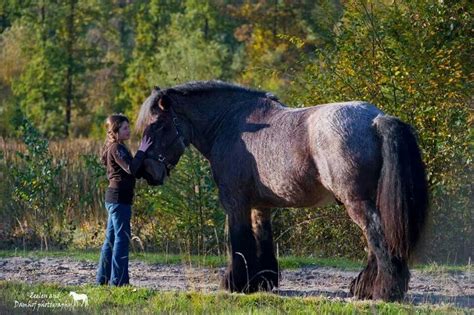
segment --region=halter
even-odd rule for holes
[[[184,143],[184,137],[180,131],[178,120],[177,116],[176,115],[172,109],[171,108],[171,113],[173,117],[172,120],[174,125],[176,129],[176,135],[167,147],[169,147],[173,146],[176,142],[180,140]],[[162,154],[160,152],[156,158],[152,157],[152,159],[154,159],[160,163],[164,164],[165,167],[167,171],[168,176],[170,172],[176,165],[169,162],[167,158]]]

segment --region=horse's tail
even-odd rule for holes
[[[407,260],[419,239],[426,220],[428,207],[428,191],[425,170],[420,151],[414,131],[411,126],[394,117],[388,116],[379,116],[374,119],[374,125],[382,140],[382,155],[383,161],[377,189],[377,207],[380,212],[384,233],[391,254],[403,260]]]

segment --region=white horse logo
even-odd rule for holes
[[[86,294],[78,294],[75,292],[71,291],[69,295],[73,297],[74,303],[74,305],[78,305],[76,304],[80,301],[82,301],[82,305],[88,306],[88,298]]]

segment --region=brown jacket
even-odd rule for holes
[[[129,204],[132,204],[133,198],[133,193],[136,181],[135,177],[142,164],[145,154],[142,150],[137,152],[134,158],[125,146],[125,145],[118,143],[112,143],[107,150],[107,158],[106,163],[107,173],[107,177],[109,181],[109,185],[106,192],[105,198],[105,202]]]

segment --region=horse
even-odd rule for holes
[[[88,298],[86,294],[79,294],[73,291],[71,291],[69,295],[73,297],[74,303],[74,305],[78,305],[76,304],[80,301],[82,301],[82,305],[88,306]]]
[[[219,81],[195,81],[165,89],[156,88],[141,106],[137,119],[137,129],[149,127],[157,118],[174,122],[167,137],[176,139],[163,147],[163,155],[167,155],[176,162],[182,145],[192,144],[210,163],[212,174],[219,191],[219,199],[226,213],[229,235],[229,263],[221,283],[222,288],[235,292],[251,293],[260,290],[271,290],[279,285],[278,263],[275,256],[271,220],[271,209],[281,207],[314,207],[333,202],[342,203],[350,217],[361,229],[368,243],[368,264],[350,284],[350,292],[356,299],[381,299],[387,301],[402,300],[407,291],[410,277],[408,262],[420,237],[428,213],[428,193],[425,169],[414,129],[399,119],[385,114],[372,104],[361,101],[327,104],[297,109],[287,107],[273,94]],[[156,162],[162,169],[165,163]]]

